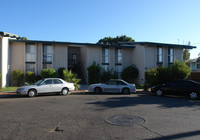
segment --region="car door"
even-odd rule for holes
[[[180,85],[176,82],[178,81],[175,81],[165,84],[164,88],[163,86],[163,91],[167,94],[171,94],[172,95],[176,94],[178,85]]]
[[[61,92],[63,86],[63,82],[61,80],[57,79],[53,79],[52,90],[54,92]]]
[[[38,93],[44,93],[53,92],[52,87],[52,83],[53,85],[52,80],[53,79],[48,79],[46,80],[38,86],[37,91],[38,89]]]
[[[118,81],[118,85],[117,88],[118,92],[122,92],[122,89],[125,88],[129,88],[128,85],[125,83],[121,81]],[[130,90],[131,89],[129,89],[129,90]]]
[[[118,88],[117,90],[118,86],[117,81],[108,81],[104,86],[103,91],[106,92],[118,92]]]

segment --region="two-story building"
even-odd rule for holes
[[[2,75],[2,86],[7,86],[11,84],[11,75],[12,71],[17,70],[21,70],[25,73],[28,71],[32,71],[39,75],[42,69],[47,68],[52,68],[56,70],[61,67],[65,67],[67,69],[76,67],[78,69],[82,71],[83,77],[87,83],[88,75],[87,68],[95,62],[101,66],[103,70],[112,70],[117,72],[119,76],[124,68],[133,64],[138,68],[139,72],[137,83],[141,83],[141,84],[145,82],[145,70],[155,67],[160,66],[168,66],[176,60],[183,60],[183,48],[192,49],[197,47],[193,46],[172,44],[157,43],[147,42],[121,42],[117,45],[106,45],[90,43],[80,43],[64,42],[52,41],[30,40],[21,40],[19,36],[12,34],[4,32],[0,32],[0,72]]]

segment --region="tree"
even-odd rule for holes
[[[82,80],[77,78],[77,74],[73,73],[72,73],[71,69],[70,71],[64,69],[63,72],[63,77],[66,82],[69,82],[74,84],[76,90],[77,89],[81,86],[78,84],[78,83]]]
[[[127,67],[123,70],[121,75],[122,79],[126,81],[131,83],[135,81],[134,80],[138,77],[138,72],[139,74],[138,70],[135,65],[131,65]]]
[[[24,40],[28,40],[28,38],[26,37],[22,37],[19,39]]]
[[[184,49],[183,52],[183,60],[185,61],[190,59],[190,54],[188,49]]]
[[[171,69],[174,81],[176,79],[187,79],[190,74],[190,69],[186,64],[186,63],[181,61],[177,61],[172,65]]]
[[[92,62],[94,63],[87,68],[88,72],[88,80],[90,84],[99,83],[100,81],[100,74],[101,68],[99,64],[96,64],[96,62]]]
[[[117,36],[113,38],[114,37],[104,37],[104,38],[99,40],[97,43],[98,44],[113,45],[117,45],[119,41],[120,42],[134,42],[134,40],[132,38],[125,35],[120,35],[122,36]]]

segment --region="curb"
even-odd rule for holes
[[[88,90],[75,90],[70,93],[71,94],[80,94],[89,93]],[[7,91],[9,92],[0,92],[0,95],[17,95],[16,92],[12,91]],[[136,94],[149,94],[150,92],[151,91],[137,90],[136,89]]]

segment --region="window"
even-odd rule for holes
[[[44,45],[43,48],[43,69],[52,68],[52,64],[53,56],[52,58],[53,54],[52,56],[53,52],[53,49],[51,45]]]
[[[35,44],[26,44],[25,53],[25,70],[26,72],[29,71],[35,72],[36,68],[35,70],[36,56],[36,48]]]
[[[52,84],[52,80],[46,80],[46,82],[45,80],[43,84],[47,85]]]
[[[103,71],[108,71],[109,69],[109,48],[102,48],[102,65]]]
[[[53,79],[54,84],[63,84],[61,83],[63,82],[58,79]]]
[[[121,65],[122,61],[122,49],[120,48],[116,48],[115,51],[115,63],[118,64],[120,63]]]
[[[162,47],[158,47],[157,50],[157,66],[162,66],[162,61],[163,63],[162,56]]]
[[[174,61],[174,52],[173,48],[168,48],[168,63],[173,63]]]
[[[118,78],[121,78],[122,68],[122,49],[120,48],[115,48],[115,70],[118,76]]]
[[[200,63],[197,63],[196,65],[197,69],[200,69]]]
[[[122,69],[122,65],[115,65],[115,70],[117,74],[118,78],[121,78]]]

